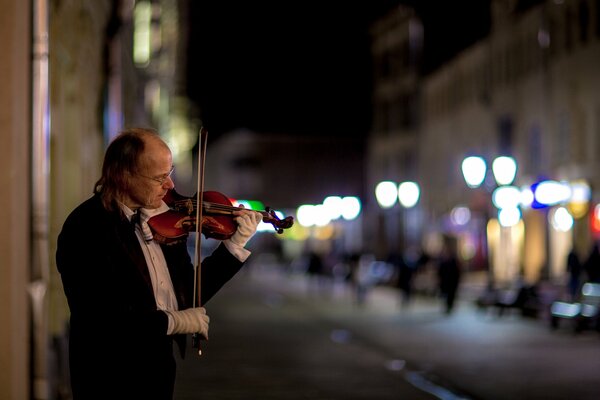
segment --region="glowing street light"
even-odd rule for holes
[[[361,203],[359,198],[355,196],[347,196],[342,199],[341,204],[342,208],[341,211],[341,215],[344,219],[348,221],[356,219],[360,213],[361,209]]]
[[[406,181],[401,183],[398,188],[398,198],[403,207],[407,208],[411,208],[416,205],[419,199],[420,195],[420,189],[418,184],[410,181]]]
[[[375,193],[377,201],[381,208],[385,208],[384,209],[393,207],[396,202],[398,198],[398,188],[395,182],[389,181],[383,181],[378,183],[375,189]]]
[[[417,204],[420,197],[420,186],[415,182],[409,181],[401,182],[399,185],[392,181],[382,181],[376,185],[375,194],[377,201],[381,208],[387,209],[393,207],[397,201],[405,208],[412,208]]]
[[[514,158],[506,156],[500,156],[495,159],[492,164],[492,168],[493,174],[497,184],[501,186],[504,185],[510,185],[514,180],[516,176],[517,168],[517,164]]]
[[[476,156],[471,156],[464,159],[461,166],[462,173],[464,178],[466,182],[469,187],[474,188],[479,187],[483,182],[485,178],[487,167],[486,163],[482,157]]]
[[[320,204],[304,204],[299,206],[296,212],[296,217],[299,224],[306,227],[314,226],[321,227],[328,225],[331,222],[340,218],[349,221],[356,219],[360,215],[361,209],[361,203],[359,198],[355,196],[348,196],[344,197],[336,196],[329,196]]]
[[[461,168],[465,181],[470,188],[477,188],[484,182],[487,171],[487,165],[484,159],[479,156],[469,156],[464,159],[462,163]],[[492,170],[495,181],[498,186],[510,185],[515,180],[517,169],[517,163],[513,157],[505,156],[501,156],[494,159],[492,163]]]
[[[501,156],[494,159],[491,168],[496,187],[490,195],[492,202],[497,209],[497,221],[499,226],[505,228],[515,227],[520,221],[522,217],[520,206],[523,196],[522,190],[514,186],[510,186],[516,178],[517,164],[513,157]],[[485,182],[488,171],[486,162],[481,156],[471,156],[464,159],[461,166],[462,173],[466,183],[471,188],[478,188]],[[490,226],[490,210],[485,207],[480,210],[483,214],[484,221],[476,220],[480,230],[485,234],[486,239],[478,239],[483,253],[488,257],[490,256],[488,241],[493,240],[494,234],[490,235]],[[488,276],[488,281],[493,282],[497,260],[485,259]],[[486,193],[492,189],[486,185]],[[505,236],[499,236],[501,240]]]

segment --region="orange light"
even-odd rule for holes
[[[596,235],[600,234],[600,204],[596,204],[594,207],[593,212],[590,214],[591,218],[590,224],[592,232]]]

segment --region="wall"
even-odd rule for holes
[[[3,193],[0,197],[0,219],[3,223],[4,230],[0,232],[0,371],[0,398],[8,400],[29,399],[29,351],[28,347],[29,329],[27,285],[29,281],[30,258],[29,229],[30,217],[28,204],[30,179],[29,157],[30,135],[31,126],[30,121],[30,92],[31,50],[30,19],[31,7],[29,1],[13,0],[0,0],[0,47],[3,53],[3,60],[0,64],[0,177],[3,183]]]

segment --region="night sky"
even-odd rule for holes
[[[394,1],[388,0],[352,2],[307,0],[303,1],[206,2],[190,1],[190,30],[187,92],[198,108],[199,116],[212,139],[232,129],[244,127],[258,132],[306,135],[363,137],[371,127],[371,66],[368,29],[373,20],[398,4],[414,3],[425,24],[425,71],[430,71],[461,48],[473,42],[489,30],[489,2],[481,0],[458,1]]]

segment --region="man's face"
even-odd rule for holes
[[[175,187],[170,175],[173,167],[172,162],[172,156],[170,151],[162,142],[157,139],[152,139],[147,141],[144,153],[141,158],[142,158],[138,173],[131,177],[128,195],[128,199],[124,202],[129,208],[134,209],[141,207],[152,209],[158,208],[167,191]]]

